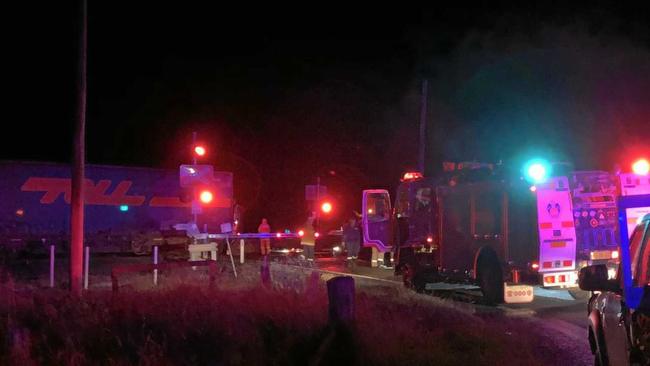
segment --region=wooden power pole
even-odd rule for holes
[[[70,290],[73,295],[81,296],[82,286],[83,250],[84,238],[84,190],[85,140],[86,96],[87,48],[87,0],[81,0],[81,17],[79,57],[77,88],[78,100],[74,140],[74,160],[72,172],[71,196],[71,232],[70,255]]]
[[[425,164],[426,142],[426,117],[427,113],[428,91],[428,81],[423,79],[422,89],[420,117],[419,132],[419,143],[418,166],[418,171],[425,175]]]

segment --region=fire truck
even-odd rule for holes
[[[531,269],[532,260],[537,259],[535,197],[530,190],[530,185],[518,179],[505,179],[503,167],[492,164],[468,163],[448,163],[444,174],[437,178],[424,177],[421,173],[406,173],[397,189],[394,210],[391,205],[389,191],[379,189],[365,190],[363,194],[362,215],[364,246],[373,246],[381,251],[394,253],[395,271],[403,277],[404,284],[419,291],[429,289],[432,283],[446,282],[461,285],[477,285],[481,288],[485,301],[489,303],[505,302],[530,302],[533,298],[533,287],[524,283],[534,282],[538,275]]]
[[[506,174],[501,165],[475,163],[446,163],[446,172],[437,179],[425,178],[421,173],[406,173],[397,189],[394,209],[391,209],[389,192],[385,190],[365,190],[363,196],[364,245],[395,254],[396,273],[402,274],[405,285],[422,291],[437,282],[469,283],[479,286],[488,302],[532,302],[532,289],[524,284],[540,284],[546,287],[573,287],[577,285],[577,270],[590,264],[607,264],[613,274],[618,264],[618,227],[616,196],[650,193],[647,176],[636,174],[613,175],[603,171],[573,171],[569,163],[551,165],[542,161],[532,161],[523,170],[531,179]],[[628,213],[629,225],[636,225],[636,217],[642,217],[650,208],[638,208]],[[549,177],[551,170],[555,176]]]

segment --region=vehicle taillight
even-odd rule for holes
[[[555,278],[554,276],[544,277],[544,282],[549,283],[555,283]]]

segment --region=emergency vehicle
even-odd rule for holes
[[[365,190],[363,196],[364,245],[395,254],[396,272],[403,275],[405,285],[423,291],[431,282],[464,282],[478,284],[489,302],[501,301],[503,288],[506,302],[533,301],[527,287],[519,287],[514,292],[509,284],[541,284],[546,287],[576,287],[578,269],[594,264],[607,264],[612,276],[617,269],[619,255],[617,197],[650,193],[650,183],[647,176],[636,174],[613,175],[602,171],[573,171],[568,163],[552,165],[538,162],[523,169],[537,178],[531,181],[504,176],[502,167],[492,164],[468,163],[445,163],[447,171],[438,179],[425,178],[419,173],[407,173],[398,187],[394,210],[391,215],[390,196],[387,190]],[[637,219],[650,211],[647,207],[628,209],[628,225],[634,226]],[[557,176],[547,178],[552,170]]]
[[[431,288],[432,284],[441,282],[480,286],[486,303],[509,302],[529,302],[533,300],[533,287],[522,283],[536,283],[538,274],[530,270],[532,260],[537,258],[535,196],[530,190],[530,185],[520,179],[506,179],[500,165],[474,163],[448,163],[447,172],[437,179],[425,177],[419,173],[407,173],[398,187],[394,211],[391,206],[390,196],[387,190],[376,189],[363,191],[362,223],[364,230],[364,246],[373,246],[382,252],[391,251],[395,254],[395,273],[402,274],[404,284],[419,291]]]
[[[649,268],[650,248],[650,215],[643,216],[638,219],[633,230],[628,231],[627,226],[629,222],[626,212],[634,212],[637,208],[650,207],[650,195],[631,195],[618,197],[621,245],[620,249],[621,265],[613,279],[608,276],[608,269],[602,264],[585,267],[580,272],[579,280],[581,289],[593,292],[587,306],[588,322],[588,340],[597,365],[648,365],[650,361],[650,272]]]

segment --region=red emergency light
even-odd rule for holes
[[[650,171],[650,163],[645,159],[639,159],[632,164],[632,171],[636,174],[645,176],[646,174],[647,176]]]
[[[410,181],[419,179],[423,178],[423,174],[419,172],[408,172],[406,173],[405,173],[402,179],[402,181]]]

